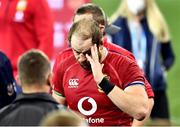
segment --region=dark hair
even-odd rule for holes
[[[38,50],[32,49],[23,54],[20,58],[18,62],[18,68],[20,80],[22,84],[29,84],[27,85],[36,84],[42,85],[46,83],[47,83],[47,76],[49,72],[50,74],[50,62],[48,58],[42,51]]]
[[[87,3],[89,4],[85,4],[81,6],[81,7],[77,9],[76,14],[76,15],[87,14],[92,14],[94,20],[99,24],[105,25],[106,27],[107,23],[107,18],[102,8],[92,3]]]
[[[73,34],[75,34],[79,36],[84,40],[86,40],[90,38],[92,38],[92,43],[97,45],[98,46],[102,44],[102,33],[101,33],[97,22],[92,19],[85,19],[87,18],[80,20],[77,22],[73,23],[72,27],[71,27],[68,35],[68,39],[71,45],[71,38]]]

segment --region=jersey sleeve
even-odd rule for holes
[[[129,86],[134,85],[144,85],[148,96],[148,98],[152,98],[154,97],[154,93],[151,86],[147,80],[144,76],[144,75],[142,71],[139,67],[135,61],[124,60],[120,66],[122,66],[122,68],[123,69],[119,70],[122,81],[123,85],[122,83],[124,89]]]
[[[52,88],[54,93],[55,93],[60,96],[63,96],[64,97],[63,80],[64,71],[63,68],[63,63],[59,63],[61,64],[57,64],[56,69],[53,70],[53,81],[52,79],[53,84]]]
[[[154,93],[150,84],[147,80],[146,78],[145,81],[145,86],[148,97],[149,98],[154,98]]]
[[[58,64],[60,64],[62,60],[62,55],[59,53],[56,58],[55,61],[54,65],[53,66],[53,72],[54,74],[56,70],[57,71]]]
[[[64,50],[59,53],[56,58],[55,61],[53,68],[53,73],[57,68],[59,63],[60,64],[61,63],[73,55],[72,49],[70,48],[68,48]]]
[[[121,70],[119,70],[120,75],[122,82],[123,87],[124,89],[129,86],[134,85],[143,85],[145,84],[145,80],[143,74],[141,70],[136,63],[137,62],[132,61],[124,60],[122,65],[119,66],[123,66]]]

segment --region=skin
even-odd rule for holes
[[[84,53],[85,52],[91,49],[89,48],[92,46],[91,42],[91,38],[84,41],[81,41],[78,43],[72,43],[73,51],[75,57],[82,67],[86,69],[90,69],[90,64],[87,60],[87,59]],[[76,37],[75,39],[75,36],[72,36],[72,40],[75,40],[73,41],[77,42],[79,41]],[[80,45],[82,46],[79,46]]]
[[[23,93],[29,94],[30,93],[43,93],[41,92],[49,93],[50,89],[50,84],[52,84],[52,74],[50,74],[52,73],[48,74],[47,79],[47,83],[42,85],[37,84],[33,83],[35,84],[23,84],[21,80],[20,79],[19,75],[16,76],[17,81],[18,85],[19,83],[22,89]]]

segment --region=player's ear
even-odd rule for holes
[[[103,51],[103,45],[99,45],[98,49],[101,51],[102,49]]]
[[[52,84],[52,73],[50,73],[47,78],[47,85],[51,86]]]
[[[104,33],[105,29],[105,26],[100,24],[99,25],[99,26],[101,33]]]

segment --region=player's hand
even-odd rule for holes
[[[98,85],[100,83],[105,75],[104,76],[102,72],[103,64],[100,63],[99,59],[98,52],[96,44],[94,44],[91,48],[91,55],[90,57],[87,53],[86,56],[88,61],[90,62],[93,75],[96,82]]]

